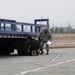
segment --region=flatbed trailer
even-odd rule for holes
[[[49,19],[36,19],[34,20],[34,24],[30,23],[17,22],[16,20],[10,20],[4,19],[0,19],[0,55],[9,55],[14,52],[14,49],[16,49],[18,53],[18,55],[26,55],[27,51],[28,51],[26,45],[27,45],[26,42],[28,36],[31,36],[32,38],[36,38],[39,31],[43,28],[49,27]],[[46,22],[46,24],[45,25],[41,24],[38,24],[38,22]]]

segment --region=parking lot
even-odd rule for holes
[[[16,53],[15,51],[15,53],[10,55],[11,56],[0,56],[0,75],[75,75],[75,64],[74,66],[75,62],[75,49],[73,48],[63,48],[59,49],[50,49],[49,54],[50,55],[46,55],[46,51],[44,49],[44,53],[43,55],[33,56],[18,56]]]

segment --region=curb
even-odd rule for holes
[[[59,48],[75,48],[75,44],[62,44],[60,45],[52,45],[48,48],[54,49]],[[45,47],[44,46],[44,48],[45,48]]]

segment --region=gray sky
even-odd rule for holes
[[[51,27],[54,25],[55,26],[66,26],[70,25],[68,23],[69,21],[71,26],[75,28],[75,0],[0,0],[0,18],[8,19],[12,19],[22,22],[34,23],[33,22],[34,19],[38,19],[42,17],[45,18],[49,18]]]

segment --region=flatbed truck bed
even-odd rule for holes
[[[38,31],[39,33],[41,29],[47,27],[49,27],[49,19],[38,19],[34,20],[34,24],[30,23],[17,22],[16,20],[10,20],[4,19],[0,19],[0,55],[10,55],[13,51],[14,53],[14,49],[16,48],[18,53],[18,55],[27,55],[27,50],[28,52],[26,45],[27,47],[26,41],[28,36],[30,36],[34,38],[36,38],[38,33]],[[37,24],[37,22],[44,22],[42,21],[46,21],[46,25],[41,24]]]

